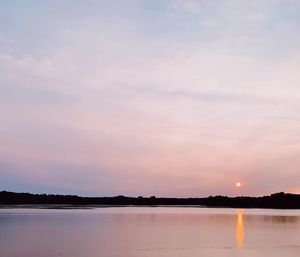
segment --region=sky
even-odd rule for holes
[[[5,0],[0,2],[0,190],[41,193],[79,194],[89,196],[137,195],[176,197],[219,195],[265,195],[281,191],[300,193],[300,0],[183,0],[44,0]],[[239,189],[234,186],[238,180],[243,184]]]

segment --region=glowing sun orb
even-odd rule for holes
[[[239,182],[236,182],[236,187],[241,187],[243,185]]]

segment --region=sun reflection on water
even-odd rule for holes
[[[238,211],[237,209],[236,221],[237,219],[236,226],[236,243],[238,248],[242,248],[244,243],[244,222],[243,218],[244,214],[243,215],[243,210],[239,209]]]

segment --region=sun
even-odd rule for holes
[[[239,182],[236,182],[236,187],[238,187],[238,188],[242,186],[243,185]]]

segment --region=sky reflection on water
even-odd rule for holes
[[[268,256],[277,257],[287,256],[292,257],[298,257],[300,253],[300,211],[284,210],[259,210],[190,208],[138,207],[130,208],[106,208],[79,210],[42,210],[32,209],[0,210],[0,257],[53,257],[57,256],[72,257],[178,257],[186,256],[191,257],[207,256],[216,257],[233,257],[237,256],[258,257],[264,257]]]

